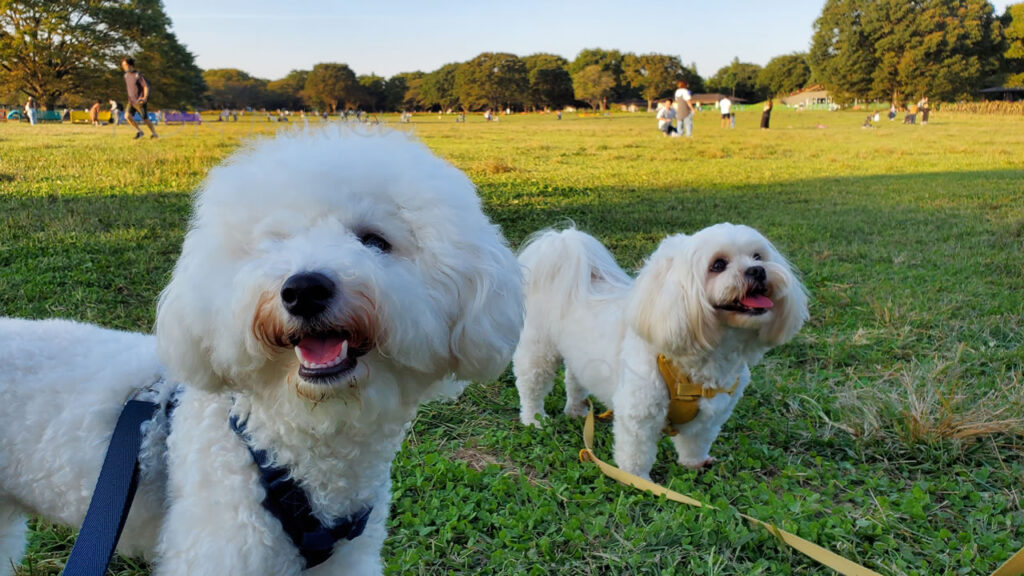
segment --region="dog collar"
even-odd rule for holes
[[[347,517],[340,518],[330,525],[326,525],[313,515],[308,496],[287,468],[272,466],[270,457],[265,450],[253,448],[250,438],[246,431],[246,422],[240,422],[237,415],[232,415],[229,421],[231,429],[242,439],[259,470],[261,484],[265,491],[265,497],[261,504],[281,523],[284,530],[305,560],[306,570],[322,563],[331,556],[335,544],[342,539],[352,540],[362,534],[373,507],[368,506]]]
[[[668,423],[663,431],[666,435],[675,436],[678,432],[675,427],[692,421],[696,416],[699,410],[699,399],[704,398],[710,399],[720,394],[733,394],[739,386],[739,377],[730,389],[709,388],[692,381],[688,374],[677,369],[676,365],[662,353],[658,357],[658,366],[669,395]]]

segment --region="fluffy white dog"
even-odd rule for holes
[[[707,228],[691,236],[675,235],[664,239],[633,281],[615,262],[608,250],[592,237],[574,229],[540,232],[526,243],[518,256],[526,275],[526,323],[513,359],[523,424],[536,425],[560,359],[565,362],[566,414],[584,416],[589,393],[614,410],[615,462],[626,471],[648,479],[663,429],[672,436],[680,464],[698,470],[713,463],[708,450],[750,381],[749,366],[756,364],[767,350],[791,339],[808,317],[806,293],[786,261],[766,238],[750,227],[725,223]],[[688,383],[696,387],[689,397],[670,400],[668,379],[674,387]],[[687,412],[690,419],[675,416],[676,411]]]
[[[333,554],[307,574],[379,574],[390,496],[390,465],[421,402],[461,391],[460,379],[494,379],[508,363],[524,320],[520,268],[497,228],[485,216],[470,180],[401,133],[337,131],[285,135],[250,146],[210,173],[197,196],[193,218],[171,280],[159,299],[155,336],[113,331],[66,321],[0,320],[0,573],[17,564],[24,545],[25,515],[34,513],[75,527],[82,522],[120,406],[136,387],[152,384],[159,402],[181,385],[169,423],[163,410],[149,426],[143,449],[140,487],[118,550],[155,559],[158,575],[295,575],[308,564],[280,521],[263,505],[267,494],[250,450],[264,452],[274,467],[284,468],[306,495],[312,515],[328,528],[340,519],[367,520],[362,534],[333,544]]]

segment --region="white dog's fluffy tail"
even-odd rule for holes
[[[561,320],[563,312],[573,309],[575,304],[582,301],[620,296],[632,286],[633,280],[619,267],[611,253],[595,238],[574,228],[559,231],[549,229],[532,234],[520,249],[518,259],[523,268],[525,280],[525,293],[530,315],[539,314],[553,321]],[[537,310],[538,305],[545,310]]]

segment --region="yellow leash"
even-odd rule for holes
[[[599,459],[593,451],[594,423],[593,405],[585,421],[583,437],[585,446],[579,456],[581,461],[590,460],[607,476],[623,484],[664,496],[669,500],[699,508],[718,509],[692,498],[626,472]],[[747,515],[740,513],[741,517],[766,529],[788,545],[812,559],[844,576],[881,576],[880,574],[857,564],[811,542],[777,527]],[[1021,576],[1024,572],[1024,548],[994,572],[991,576]]]

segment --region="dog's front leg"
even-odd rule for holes
[[[671,438],[677,454],[677,463],[690,469],[699,471],[709,468],[716,460],[710,456],[710,449],[742,395],[750,379],[749,369],[745,368],[735,391],[731,394],[721,394],[712,399],[700,399],[699,411],[693,421],[677,427],[679,433]]]
[[[180,403],[174,412],[168,444],[168,509],[157,546],[156,576],[298,576],[304,562],[276,519],[262,507],[264,491],[248,450],[228,425],[231,400],[222,396],[188,388],[180,395]]]
[[[661,437],[668,410],[668,397],[666,389],[660,382],[656,364],[645,357],[635,358],[623,358],[620,381],[613,398],[614,410],[614,458],[618,466],[627,472],[648,480],[657,455],[657,444]]]

